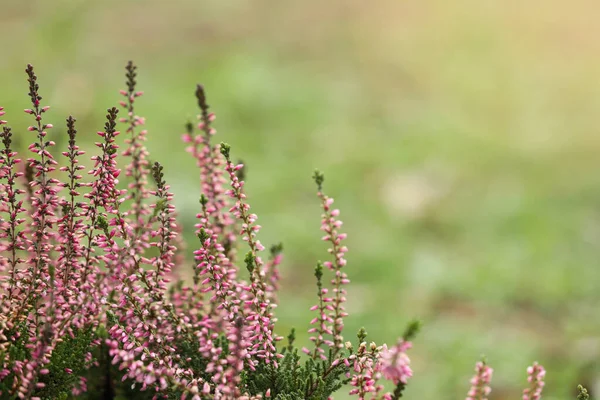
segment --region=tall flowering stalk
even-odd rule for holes
[[[32,65],[28,65],[26,71],[28,78],[30,99],[33,108],[24,111],[34,116],[35,122],[28,130],[37,133],[37,141],[30,145],[28,150],[36,156],[28,158],[28,163],[33,172],[33,180],[28,183],[33,191],[31,217],[31,237],[28,250],[30,256],[28,260],[28,288],[25,302],[17,313],[17,320],[23,317],[33,319],[33,325],[30,330],[30,342],[31,356],[24,371],[19,392],[29,398],[37,386],[38,374],[43,365],[47,364],[53,348],[53,325],[56,317],[55,300],[55,267],[50,257],[54,249],[53,241],[55,234],[52,229],[56,221],[55,212],[58,206],[57,188],[58,180],[50,177],[57,164],[49,150],[56,143],[46,138],[48,129],[54,128],[52,124],[47,124],[42,121],[42,115],[50,108],[41,106],[42,97],[38,94],[39,86]],[[41,300],[48,293],[49,302],[42,305]]]
[[[242,288],[247,292],[251,293],[252,298],[245,301],[246,306],[252,306],[253,309],[246,318],[252,333],[250,339],[253,343],[251,353],[255,357],[262,359],[267,363],[273,361],[276,366],[278,356],[276,352],[275,341],[281,339],[273,334],[273,328],[276,321],[271,310],[271,302],[267,295],[263,262],[258,253],[265,248],[255,236],[261,227],[256,224],[257,216],[249,213],[250,207],[246,200],[246,195],[243,190],[244,182],[240,180],[236,172],[243,168],[242,164],[234,165],[230,158],[230,146],[222,142],[219,149],[226,160],[225,169],[229,175],[232,189],[226,192],[235,202],[230,212],[242,222],[241,229],[242,240],[248,243],[250,249],[245,258],[246,267],[250,275],[250,285]]]
[[[208,305],[210,311],[206,319],[216,320],[223,318],[218,315],[222,309],[230,310],[224,315],[230,322],[235,319],[230,309],[234,306],[237,311],[241,302],[235,292],[237,285],[237,275],[238,269],[231,258],[233,254],[230,244],[235,240],[235,235],[231,233],[225,233],[225,229],[233,224],[233,220],[225,211],[230,199],[225,195],[225,187],[226,182],[223,169],[224,159],[217,145],[213,144],[211,139],[216,134],[216,130],[211,126],[216,117],[209,110],[204,87],[197,84],[195,94],[200,113],[197,131],[191,122],[186,125],[187,132],[183,135],[183,142],[191,144],[186,149],[196,160],[196,164],[200,172],[201,198],[200,196],[201,212],[197,213],[196,234],[204,236],[209,240],[201,239],[203,246],[194,253],[197,266],[194,270],[194,287],[189,296],[188,302],[193,303],[195,307],[205,308],[201,294],[213,291],[217,297],[223,299],[220,305],[213,302]],[[209,284],[211,278],[206,277],[207,272],[214,273],[213,266],[220,272],[213,276],[212,282],[222,281],[223,285],[219,284],[214,292]],[[233,296],[230,302],[223,297],[222,290]],[[205,276],[201,285],[201,274]],[[215,260],[209,262],[208,257]]]
[[[75,335],[74,330],[83,329],[87,326],[96,324],[96,313],[99,308],[94,306],[95,302],[86,301],[86,293],[95,293],[86,289],[95,283],[97,278],[95,272],[91,273],[87,266],[82,270],[81,260],[84,256],[85,249],[84,240],[86,233],[86,226],[83,219],[85,213],[81,202],[77,201],[81,195],[80,190],[87,185],[80,181],[84,178],[79,172],[86,168],[79,164],[78,157],[85,154],[76,143],[75,117],[69,116],[66,121],[67,133],[69,138],[67,151],[61,154],[69,160],[67,166],[59,167],[60,171],[67,173],[67,181],[59,185],[65,189],[65,195],[59,202],[62,216],[58,221],[58,230],[56,251],[57,255],[57,270],[62,272],[56,278],[57,291],[55,301],[66,311],[62,313],[57,329],[59,337],[66,333],[70,335]]]
[[[0,248],[2,256],[0,260],[0,383],[14,375],[14,381],[4,389],[0,384],[0,396],[9,391],[16,393],[23,393],[25,389],[19,388],[19,384],[24,382],[24,364],[17,365],[5,355],[10,353],[13,343],[19,340],[24,345],[27,338],[23,333],[19,331],[19,326],[13,317],[18,307],[26,301],[25,288],[17,284],[26,277],[19,267],[23,260],[19,256],[26,248],[25,228],[20,227],[26,221],[23,206],[23,200],[18,198],[26,191],[17,188],[17,180],[23,175],[15,169],[21,161],[12,147],[12,132],[10,127],[2,126],[1,138],[3,147],[0,153],[0,212]],[[0,107],[0,116],[4,115],[4,109]],[[0,125],[5,125],[6,121],[0,119]]]
[[[270,249],[270,258],[264,266],[264,273],[266,284],[266,290],[267,296],[273,304],[278,304],[277,294],[279,287],[280,276],[279,267],[283,258],[282,251],[284,246],[280,243],[277,244],[272,245]]]
[[[22,294],[22,290],[17,287],[17,281],[24,278],[17,267],[22,261],[18,254],[25,249],[26,241],[23,228],[18,228],[26,221],[23,214],[26,210],[23,206],[23,199],[19,200],[19,196],[23,195],[25,191],[17,187],[17,180],[24,175],[16,170],[17,166],[21,161],[12,147],[12,131],[10,127],[3,126],[1,136],[3,148],[0,153],[2,157],[0,161],[0,176],[7,181],[1,184],[0,209],[7,219],[2,219],[2,228],[0,233],[2,253],[8,255],[1,259],[2,271],[8,273],[2,283],[3,291],[2,295],[7,297],[2,302],[3,306],[8,308],[2,310],[2,314],[11,315],[12,311],[9,307],[20,303],[20,297],[17,302],[12,301]],[[0,106],[0,116],[4,114]],[[3,125],[6,121],[0,121]]]
[[[338,229],[342,226],[342,222],[337,218],[341,212],[337,209],[331,209],[334,199],[329,197],[322,192],[322,185],[324,181],[324,176],[320,172],[316,171],[313,177],[317,185],[318,189],[317,195],[321,201],[323,211],[321,225],[321,229],[325,234],[322,239],[330,244],[328,251],[333,257],[333,261],[327,261],[323,263],[325,267],[329,268],[334,273],[334,277],[331,282],[333,294],[332,305],[329,316],[333,321],[331,329],[333,338],[334,355],[340,352],[343,347],[343,338],[342,333],[344,326],[343,318],[348,315],[345,311],[343,304],[346,300],[346,290],[342,287],[350,282],[346,274],[343,269],[347,262],[344,257],[348,249],[340,243],[346,238],[346,233],[339,233]]]
[[[314,344],[314,349],[312,353],[312,358],[315,359],[319,358],[323,360],[327,359],[323,345],[333,347],[334,345],[332,341],[324,337],[327,335],[332,335],[333,331],[328,324],[333,322],[333,319],[327,314],[328,310],[333,310],[333,307],[329,304],[334,300],[326,296],[328,292],[328,289],[323,287],[322,283],[323,271],[323,264],[319,262],[315,269],[315,276],[317,280],[317,293],[318,303],[309,309],[312,311],[317,311],[317,316],[310,321],[310,325],[316,325],[307,331],[311,334],[315,334],[309,338]],[[304,347],[303,351],[308,354],[311,354],[310,350]]]
[[[227,228],[234,225],[234,221],[229,213],[224,211],[230,204],[225,188],[227,181],[224,175],[224,168],[225,160],[220,151],[219,145],[212,143],[212,138],[216,133],[216,129],[211,126],[215,119],[215,114],[210,112],[205,90],[203,85],[197,85],[195,94],[200,112],[197,128],[201,134],[195,134],[193,124],[188,124],[186,133],[183,137],[184,142],[192,144],[186,149],[195,159],[200,172],[200,181],[203,197],[204,195],[203,214],[197,215],[200,220],[196,226],[199,232],[200,228],[211,229],[215,235],[219,236],[219,241],[228,245],[224,255],[232,260],[232,244],[236,239],[235,228]]]
[[[126,124],[125,132],[128,136],[125,140],[126,147],[121,155],[125,157],[129,157],[130,161],[125,169],[125,175],[132,178],[128,186],[129,191],[125,199],[131,202],[128,209],[123,215],[130,218],[133,231],[131,244],[136,251],[142,252],[148,248],[149,240],[147,233],[149,233],[147,216],[151,214],[149,205],[144,201],[150,197],[148,186],[148,178],[150,167],[147,159],[148,152],[144,145],[146,139],[147,131],[138,129],[146,123],[144,118],[136,115],[135,104],[136,100],[144,94],[136,89],[137,68],[130,60],[126,67],[126,81],[127,89],[119,92],[126,99],[119,102],[126,112],[126,116],[119,118],[119,122]]]
[[[84,224],[81,219],[81,207],[77,200],[80,195],[79,191],[82,185],[79,181],[84,177],[78,172],[85,168],[79,164],[78,157],[84,154],[76,143],[76,138],[75,119],[71,116],[67,118],[67,133],[69,137],[69,141],[68,150],[61,154],[68,158],[69,162],[67,166],[58,168],[68,174],[68,181],[60,185],[68,191],[67,196],[60,201],[60,205],[62,209],[62,216],[59,221],[59,240],[60,244],[57,248],[59,259],[62,263],[61,268],[64,272],[61,277],[65,288],[73,273],[77,271],[78,267],[77,260],[81,256],[83,249],[80,239],[83,233]]]
[[[88,173],[95,178],[91,184],[91,190],[86,196],[94,207],[87,209],[97,215],[90,215],[90,219],[95,218],[95,224],[90,229],[97,228],[100,232],[96,239],[95,245],[105,253],[97,257],[107,266],[109,278],[105,283],[105,290],[114,290],[133,267],[131,258],[126,256],[115,240],[115,237],[123,239],[126,249],[132,245],[129,236],[131,229],[121,214],[120,207],[120,197],[123,192],[116,186],[119,182],[118,178],[121,172],[116,161],[119,146],[115,143],[116,137],[121,134],[116,128],[118,109],[114,107],[107,110],[105,127],[103,131],[98,131],[97,135],[103,140],[95,143],[102,153],[97,156],[91,156],[95,167]]]
[[[150,236],[156,236],[160,239],[152,245],[158,249],[158,255],[148,260],[147,264],[155,266],[153,276],[154,284],[162,291],[167,290],[165,276],[169,274],[174,266],[173,259],[176,248],[171,244],[177,235],[173,228],[176,228],[176,223],[173,214],[175,209],[172,203],[173,198],[173,194],[169,192],[169,187],[164,180],[163,167],[157,162],[155,162],[152,169],[152,174],[158,190],[150,192],[156,197],[156,203],[152,206],[154,215],[158,223],[158,229],[152,231]]]
[[[32,143],[29,147],[30,152],[37,156],[27,159],[28,163],[34,174],[33,179],[29,184],[34,191],[31,201],[32,209],[31,215],[32,221],[31,229],[33,234],[29,249],[30,257],[28,261],[30,274],[29,292],[26,297],[31,300],[29,304],[24,305],[18,314],[17,318],[29,311],[27,307],[33,307],[36,321],[35,325],[38,335],[41,328],[40,319],[43,311],[38,306],[43,293],[49,290],[52,294],[54,290],[54,274],[50,266],[51,262],[49,257],[53,249],[51,241],[55,234],[51,230],[55,222],[55,211],[58,205],[57,190],[56,184],[60,181],[50,177],[50,173],[55,170],[56,162],[49,150],[55,143],[47,139],[47,130],[53,128],[52,124],[42,123],[42,115],[50,108],[41,106],[42,97],[38,93],[39,87],[33,66],[29,64],[26,69],[29,85],[29,94],[33,108],[24,111],[34,116],[35,123],[27,129],[37,134],[37,142]]]

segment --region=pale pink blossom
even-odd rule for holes
[[[468,392],[466,400],[487,400],[489,395],[491,392],[490,384],[492,377],[493,369],[486,364],[486,363],[482,361],[477,363],[475,369],[476,373],[471,380],[471,387]]]

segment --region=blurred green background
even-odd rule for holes
[[[577,382],[596,387],[600,346],[598,259],[600,255],[600,136],[598,132],[600,101],[600,3],[591,0],[553,1],[426,0],[232,1],[171,0],[35,1],[0,0],[0,100],[15,131],[27,136],[27,88],[23,70],[27,61],[35,64],[45,102],[54,106],[47,118],[63,133],[64,117],[71,113],[78,118],[82,140],[90,142],[103,124],[104,110],[120,99],[117,91],[124,87],[123,66],[131,58],[139,65],[139,88],[145,91],[136,110],[147,118],[151,156],[164,163],[185,227],[191,233],[198,206],[198,173],[179,139],[185,122],[196,114],[194,84],[205,84],[219,134],[248,165],[248,196],[263,228],[260,237],[265,246],[281,240],[286,248],[278,331],[285,336],[291,326],[304,333],[314,298],[313,266],[326,255],[319,230],[319,207],[310,173],[317,167],[326,173],[326,190],[341,208],[349,251],[348,337],[363,324],[376,342],[393,342],[413,316],[426,323],[411,352],[415,373],[406,398],[457,399],[465,397],[474,364],[483,353],[495,370],[493,399],[517,398],[525,383],[525,368],[536,359],[549,369],[545,399],[572,398]]]

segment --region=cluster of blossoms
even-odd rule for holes
[[[492,379],[493,369],[487,365],[485,361],[481,361],[476,364],[475,373],[471,380],[471,387],[468,392],[466,400],[487,400],[491,390],[490,384]],[[537,400],[541,399],[542,391],[544,385],[545,369],[536,362],[531,366],[527,368],[529,388],[524,389],[522,399],[525,400]],[[580,386],[580,392],[584,391],[587,395],[587,391]]]
[[[537,363],[535,363],[527,369],[528,377],[528,381],[531,386],[523,391],[523,400],[539,400],[541,397],[542,391],[545,384],[544,379],[546,371],[542,366]]]
[[[199,169],[199,206],[194,226],[199,240],[193,247],[193,261],[186,261],[171,190],[165,180],[161,163],[149,161],[143,118],[137,115],[135,105],[143,93],[136,89],[136,67],[130,62],[126,68],[127,90],[120,91],[122,113],[115,107],[108,109],[103,130],[98,132],[95,153],[87,177],[78,159],[86,153],[78,147],[75,117],[66,118],[67,146],[61,153],[48,133],[54,126],[46,121],[49,106],[42,105],[37,78],[30,64],[26,69],[31,107],[24,111],[32,117],[30,155],[24,162],[16,152],[12,130],[0,119],[0,363],[0,399],[64,399],[94,391],[98,398],[113,398],[120,392],[152,393],[153,398],[248,400],[267,399],[326,400],[347,383],[350,394],[361,400],[395,400],[401,397],[412,373],[408,351],[420,324],[413,322],[393,347],[366,342],[366,331],[360,329],[356,346],[344,339],[346,285],[350,283],[345,271],[346,235],[341,232],[340,210],[332,208],[334,201],[323,192],[324,176],[317,171],[314,176],[322,211],[321,226],[331,259],[316,264],[317,304],[310,309],[318,315],[310,322],[311,348],[296,349],[294,329],[287,337],[287,345],[278,343],[284,338],[275,333],[277,297],[282,246],[275,243],[266,257],[258,235],[261,228],[248,203],[244,187],[245,167],[232,161],[230,145],[213,143],[215,115],[210,112],[203,86],[198,85],[195,92],[200,111],[198,124],[188,123],[183,138]],[[487,400],[492,370],[479,362],[467,400]],[[540,399],[545,370],[536,363],[529,371],[530,388],[524,391],[523,399]],[[179,268],[193,263],[193,279],[189,284],[177,278]],[[395,388],[386,393],[384,378]],[[120,136],[125,136],[123,150],[117,142]]]
[[[98,368],[104,358],[119,367],[118,377],[140,391],[151,390],[155,398],[170,397],[198,399],[249,399],[272,398],[326,399],[346,381],[356,388],[350,391],[363,399],[370,393],[372,399],[398,398],[412,373],[406,352],[411,344],[405,340],[393,348],[366,344],[364,331],[359,336],[357,351],[343,338],[346,273],[344,234],[340,232],[339,210],[331,208],[333,200],[322,192],[323,175],[314,174],[323,211],[322,227],[332,260],[317,264],[318,300],[314,345],[304,361],[293,345],[295,333],[289,334],[287,346],[277,346],[282,337],[274,333],[282,245],[274,245],[268,257],[262,255],[265,249],[258,238],[260,228],[244,193],[244,165],[233,163],[228,144],[213,144],[215,129],[202,85],[195,90],[200,112],[198,124],[188,124],[183,139],[199,167],[200,203],[195,226],[199,242],[194,251],[193,284],[175,283],[177,269],[186,265],[172,196],[160,164],[149,162],[143,118],[137,115],[135,105],[143,93],[136,89],[136,67],[130,62],[126,68],[126,90],[121,91],[124,114],[115,107],[108,109],[103,130],[99,132],[88,180],[79,159],[86,153],[78,147],[75,117],[66,118],[67,145],[59,162],[48,132],[54,126],[45,119],[50,107],[43,105],[33,67],[26,66],[31,107],[24,111],[34,119],[28,130],[36,135],[29,149],[32,155],[24,162],[17,156],[12,130],[1,120],[0,201],[0,398],[45,399],[79,395],[89,389],[89,369]],[[386,393],[377,381],[384,376],[400,387],[396,394]],[[331,270],[331,286],[322,283],[323,269]],[[120,136],[125,136],[123,150],[118,143]]]
[[[471,380],[471,387],[468,392],[466,400],[487,400],[489,393],[490,395],[491,389],[490,384],[492,379],[493,369],[487,365],[482,361],[476,364],[475,371],[476,373]]]

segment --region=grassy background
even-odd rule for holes
[[[326,191],[337,199],[349,238],[349,337],[363,324],[377,342],[392,342],[414,315],[423,319],[426,326],[412,353],[416,377],[407,392],[407,398],[458,399],[465,396],[474,362],[485,352],[495,371],[493,399],[517,398],[525,383],[524,371],[531,361],[540,360],[548,369],[547,399],[569,399],[577,382],[596,385],[600,344],[598,261],[600,241],[600,192],[598,114],[600,107],[600,26],[597,22],[600,5],[593,0],[553,1],[406,1],[384,0],[370,3],[355,0],[303,1],[85,0],[21,1],[0,0],[0,100],[12,125],[27,136],[25,63],[35,63],[45,101],[54,107],[49,117],[58,127],[69,112],[79,118],[82,137],[91,142],[103,123],[103,110],[118,101],[117,90],[123,87],[123,65],[131,58],[140,66],[140,86],[146,93],[137,110],[148,118],[149,143],[153,158],[163,161],[185,223],[190,229],[198,206],[197,171],[178,140],[186,119],[195,115],[194,83],[205,83],[220,135],[249,166],[249,198],[263,225],[262,243],[284,241],[286,252],[279,319],[281,335],[293,326],[304,332],[314,291],[312,272],[315,261],[326,256],[319,238],[319,211],[310,175],[316,166],[326,173]]]

